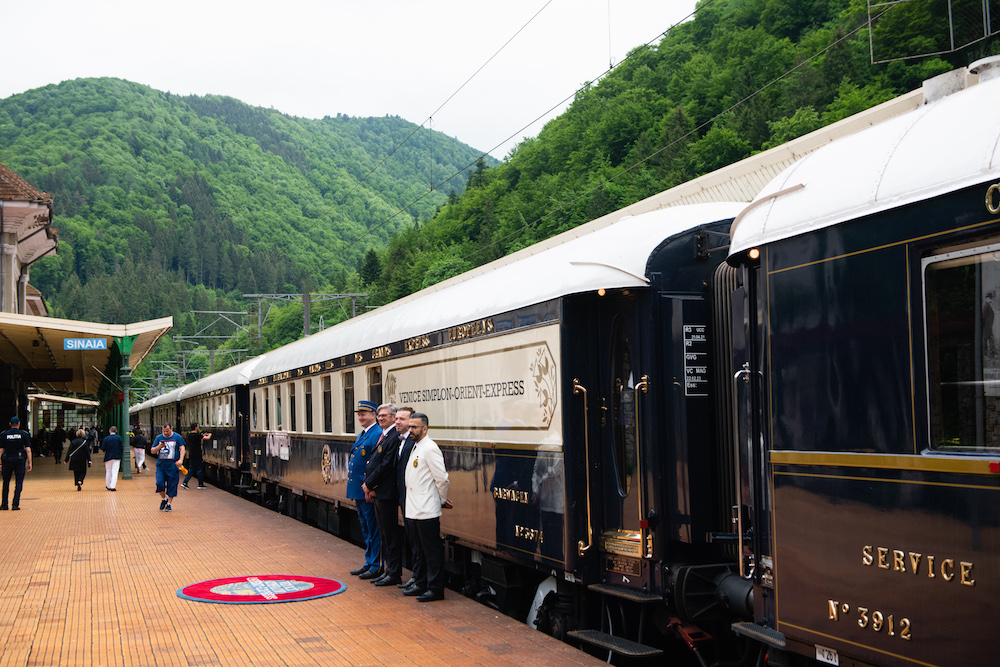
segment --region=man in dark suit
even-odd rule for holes
[[[414,531],[413,523],[405,518],[405,464],[415,443],[413,439],[409,437],[409,419],[415,411],[412,407],[403,407],[398,409],[395,420],[396,428],[400,433],[399,445],[396,455],[395,474],[400,508],[403,514],[404,529],[406,540],[410,545],[412,576],[408,581],[402,584],[396,584],[406,592],[407,590],[418,591],[412,595],[420,594],[415,585],[419,575],[423,575],[423,564],[417,544],[417,537]]]
[[[380,576],[370,579],[377,586],[388,586],[401,583],[402,559],[402,538],[397,520],[398,495],[395,477],[395,459],[399,444],[399,434],[394,424],[397,408],[393,403],[379,405],[376,415],[377,422],[382,431],[375,450],[366,468],[366,476],[362,487],[366,495],[366,499],[374,504],[376,517],[381,538],[381,551],[384,571]]]

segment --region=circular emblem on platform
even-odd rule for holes
[[[186,586],[177,591],[178,597],[196,601],[229,604],[250,604],[273,603],[308,600],[333,595],[343,591],[347,588],[339,581],[330,579],[305,576],[283,575],[260,575],[218,579],[210,580]]]

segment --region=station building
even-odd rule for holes
[[[92,423],[122,428],[127,422],[130,373],[172,327],[172,317],[129,324],[110,324],[50,318],[43,295],[29,284],[31,266],[40,259],[58,252],[59,239],[54,220],[54,207],[51,195],[39,191],[7,167],[0,163],[0,425],[15,415],[32,435],[42,427],[53,428],[61,423],[66,428],[76,427],[75,423],[58,421],[92,415]]]

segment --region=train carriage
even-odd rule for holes
[[[432,436],[441,445],[450,472],[455,509],[441,519],[451,546],[451,566],[472,593],[486,593],[500,609],[523,618],[540,605],[549,630],[564,632],[581,616],[602,614],[581,607],[587,583],[603,584],[589,594],[593,601],[609,595],[635,618],[684,580],[688,567],[671,570],[665,563],[699,563],[701,575],[689,579],[696,598],[719,579],[735,577],[733,540],[709,541],[706,535],[730,532],[729,500],[716,496],[717,485],[700,482],[713,477],[720,458],[711,412],[710,373],[728,374],[729,365],[715,365],[711,342],[714,273],[724,259],[729,224],[744,204],[718,203],[670,208],[623,220],[604,228],[579,229],[270,353],[254,370],[250,382],[250,435],[254,474],[266,496],[276,497],[305,519],[357,539],[351,502],[346,499],[346,461],[355,436],[354,408],[360,398],[409,406],[429,415]],[[639,651],[640,627],[617,622],[600,633],[578,637],[588,641],[629,635]],[[709,615],[691,602],[692,616],[708,620]],[[532,605],[538,592],[549,600]]]
[[[983,665],[996,661],[990,635],[1000,587],[1000,381],[997,304],[1000,285],[1000,79],[989,77],[987,62],[971,69],[981,75],[979,83],[807,156],[772,182],[734,226],[730,262],[742,267],[744,286],[734,298],[740,313],[736,337],[747,342],[737,379],[741,463],[745,482],[740,488],[746,568],[755,583],[756,623],[737,627],[770,646],[770,664]],[[937,88],[962,89],[968,85],[965,69],[944,76]]]
[[[343,537],[361,541],[353,502],[346,498],[347,456],[356,436],[355,407],[360,399],[410,406],[427,414],[450,471],[454,508],[441,517],[452,581],[468,593],[562,638],[625,656],[652,656],[668,650],[676,664],[989,665],[988,630],[1000,563],[1000,181],[1000,85],[986,62],[925,83],[926,104],[902,116],[877,110],[832,133],[840,139],[803,158],[828,136],[804,137],[787,168],[749,204],[717,203],[667,208],[615,221],[595,221],[140,406],[157,424],[199,421],[233,441],[205,457],[234,488],[253,482],[258,500]],[[756,171],[771,171],[780,159],[771,154]],[[853,136],[857,124],[878,124]]]
[[[185,392],[179,399],[178,415],[180,423],[175,425],[176,429],[187,429],[197,422],[203,432],[209,432],[213,435],[203,446],[203,457],[206,477],[225,489],[237,489],[251,486],[252,458],[250,454],[248,433],[249,405],[249,380],[255,368],[267,358],[265,354],[206,377],[187,386]]]

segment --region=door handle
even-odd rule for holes
[[[587,544],[585,545],[583,540],[578,541],[578,553],[581,558],[593,547],[593,534],[591,508],[590,483],[590,466],[588,422],[587,389],[580,384],[578,379],[573,379],[573,388],[574,394],[583,394],[583,423],[582,428],[584,440],[586,473],[584,480],[586,487]]]
[[[642,459],[643,451],[641,444],[641,425],[639,399],[639,392],[647,393],[650,382],[647,375],[643,375],[634,389],[635,413],[636,455],[636,468],[640,534],[641,548],[646,557],[652,557],[652,544],[647,538],[648,522],[644,508]]]

